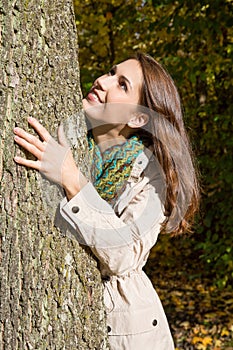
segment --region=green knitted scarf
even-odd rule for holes
[[[123,143],[115,145],[110,147],[102,153],[92,137],[92,133],[89,131],[88,136],[89,149],[91,165],[91,175],[93,184],[100,196],[110,204],[113,205],[124,190],[126,185],[126,181],[129,177],[135,160],[140,153],[142,152],[144,147],[142,142],[137,135],[132,136]]]

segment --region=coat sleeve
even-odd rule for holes
[[[100,261],[112,274],[119,275],[126,273],[137,268],[156,241],[164,218],[162,205],[155,187],[150,184],[146,183],[139,193],[132,197],[128,205],[123,211],[119,217],[109,204],[99,196],[93,185],[89,182],[76,196],[72,198],[69,202],[64,198],[60,206],[61,214],[79,234],[81,237],[81,242],[89,246]]]

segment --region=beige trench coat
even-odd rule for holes
[[[88,183],[79,193],[68,202],[64,197],[60,206],[62,215],[72,226],[76,231],[79,239],[83,243],[89,245],[100,262],[100,268],[103,279],[104,289],[104,300],[106,308],[109,339],[111,350],[174,350],[173,342],[165,314],[159,298],[150,281],[142,269],[147,260],[150,250],[156,242],[164,217],[163,213],[162,198],[165,190],[162,173],[158,164],[148,149],[137,157],[125,189],[113,208],[99,196],[92,184]]]

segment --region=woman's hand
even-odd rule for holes
[[[88,182],[76,166],[70,149],[64,134],[62,126],[59,126],[58,131],[58,142],[56,142],[44,127],[34,118],[28,118],[29,125],[30,124],[40,136],[41,140],[20,128],[16,127],[14,130],[15,136],[15,142],[36,157],[38,160],[31,160],[16,156],[14,159],[16,163],[39,171],[45,175],[50,180],[61,185],[66,192],[68,199],[70,199],[79,192],[81,188]]]

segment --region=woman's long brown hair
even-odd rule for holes
[[[144,79],[141,94],[141,99],[140,104],[151,110],[156,112],[156,117],[150,118],[147,128],[152,136],[153,142],[154,152],[163,170],[166,182],[165,211],[166,220],[163,225],[163,232],[169,232],[175,235],[191,231],[191,227],[195,213],[198,209],[199,201],[199,189],[197,172],[195,168],[193,154],[188,136],[184,126],[180,98],[176,87],[173,80],[166,70],[156,61],[150,56],[139,52],[134,58],[139,62],[142,69]]]

